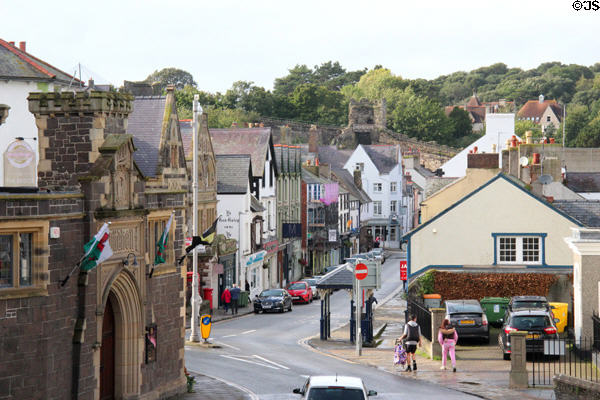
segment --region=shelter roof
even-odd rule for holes
[[[319,289],[351,289],[353,286],[354,276],[353,272],[344,267],[348,264],[345,264],[323,276],[317,283],[316,287]]]
[[[250,155],[217,155],[216,158],[217,180],[217,194],[244,194],[248,191],[248,187],[250,176],[250,170],[251,166]]]
[[[159,153],[166,102],[166,96],[143,96],[139,97],[135,97],[133,105],[133,112],[129,115],[127,133],[133,135],[135,145],[137,150],[134,154],[134,159],[145,176],[150,177],[154,177],[158,174]]]

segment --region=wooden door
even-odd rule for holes
[[[102,328],[102,340],[100,366],[100,400],[110,400],[114,399],[115,379],[114,369],[115,361],[115,328],[114,315],[111,303],[109,298],[105,309]]]

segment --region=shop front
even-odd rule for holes
[[[246,270],[246,278],[250,285],[250,298],[252,299],[262,291],[264,287],[263,270],[263,265],[265,261],[265,257],[267,253],[265,250],[261,250],[246,257],[246,263],[245,261]]]

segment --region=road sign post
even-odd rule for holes
[[[362,350],[362,336],[361,327],[362,323],[361,319],[362,303],[361,298],[360,281],[366,278],[368,274],[368,267],[363,263],[358,263],[355,267],[355,306],[356,310],[355,325],[355,332],[356,354],[357,356],[361,356]]]

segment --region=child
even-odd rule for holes
[[[458,335],[455,328],[453,328],[448,319],[444,319],[442,325],[439,329],[438,334],[438,341],[442,347],[442,364],[441,369],[444,370],[446,369],[446,365],[447,355],[450,351],[451,363],[452,361],[453,372],[457,372],[456,371],[455,346],[458,339]]]

